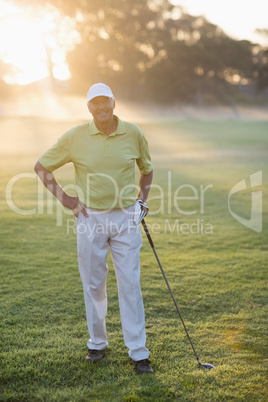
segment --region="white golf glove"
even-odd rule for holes
[[[147,206],[146,202],[144,202],[140,199],[138,199],[135,204],[134,216],[133,220],[136,225],[139,225],[144,217],[148,214],[149,210],[148,206]]]

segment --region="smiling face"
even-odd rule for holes
[[[94,119],[96,124],[100,124],[101,125],[106,124],[113,121],[113,111],[115,107],[115,102],[114,98],[110,98],[105,96],[98,96],[89,101],[87,105],[89,110],[92,115]]]

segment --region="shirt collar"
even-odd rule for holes
[[[126,130],[125,123],[115,115],[114,116],[118,123],[115,132],[114,132],[108,136],[112,136],[124,134],[126,133]],[[97,127],[93,118],[89,123],[89,127],[90,135],[94,135],[102,133],[101,132]]]

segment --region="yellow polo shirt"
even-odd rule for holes
[[[98,209],[123,208],[132,205],[136,201],[137,187],[135,184],[135,162],[141,172],[145,175],[149,174],[152,170],[151,160],[147,141],[142,131],[137,125],[120,120],[116,115],[118,123],[116,131],[108,136],[98,130],[93,120],[68,130],[65,134],[58,139],[57,143],[45,152],[39,159],[42,166],[51,172],[67,163],[73,162],[75,170],[75,177],[78,197],[87,207]]]

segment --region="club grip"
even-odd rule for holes
[[[146,224],[144,219],[143,218],[141,222],[147,237],[151,247],[154,248],[154,244],[149,232],[149,231]]]

